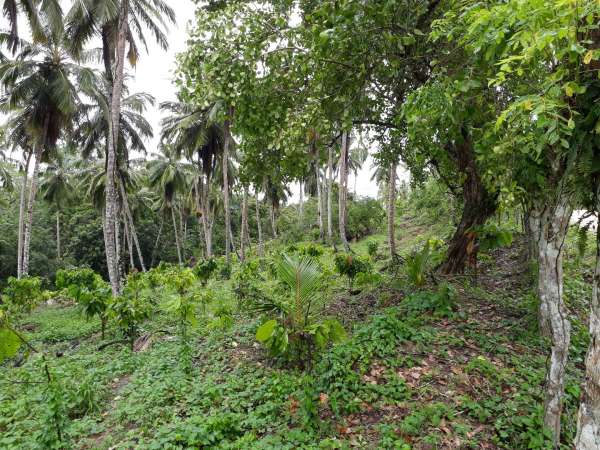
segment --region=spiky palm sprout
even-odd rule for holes
[[[22,233],[23,211],[22,207],[19,229],[18,276],[28,274],[29,258],[29,248],[33,216],[33,207],[37,190],[37,179],[40,162],[51,154],[61,136],[71,128],[73,118],[80,104],[79,89],[92,85],[97,77],[92,70],[83,67],[73,61],[66,49],[63,30],[54,30],[50,24],[44,28],[45,42],[23,45],[15,59],[0,64],[0,84],[4,92],[0,100],[0,110],[10,115],[9,122],[10,132],[26,153],[33,154],[34,167],[31,179],[27,208],[27,219]],[[92,54],[85,54],[88,59]]]
[[[179,194],[187,192],[190,178],[190,165],[181,161],[176,152],[172,147],[162,145],[160,154],[153,160],[148,163],[149,176],[148,178],[149,184],[160,196],[160,205],[159,210],[164,211],[170,210],[172,219],[179,263],[183,264],[182,246],[180,240],[175,212]]]
[[[57,258],[61,258],[61,225],[60,217],[63,206],[70,203],[73,198],[73,192],[72,177],[74,168],[70,159],[63,151],[58,151],[50,164],[46,167],[40,187],[43,199],[48,203],[55,206],[56,210],[56,228]]]

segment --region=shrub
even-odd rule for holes
[[[375,233],[380,227],[385,216],[385,212],[381,205],[377,200],[369,198],[365,198],[349,202],[348,208],[347,229],[347,237],[350,239],[360,239]]]
[[[372,268],[370,263],[366,260],[358,256],[350,254],[338,254],[335,258],[335,266],[338,273],[343,276],[346,276],[348,280],[348,288],[351,293],[354,281],[354,280],[359,273],[369,273]]]
[[[112,299],[109,305],[108,310],[109,317],[113,319],[118,327],[128,339],[132,350],[135,340],[138,335],[140,325],[149,318],[153,310],[151,300],[152,289],[149,287],[147,278],[143,274],[134,272],[129,275],[125,286],[121,295]]]
[[[213,258],[209,258],[198,262],[194,268],[194,273],[204,287],[206,284],[218,267],[216,262]]]
[[[89,319],[99,317],[101,321],[102,331],[102,339],[104,339],[107,319],[106,311],[111,295],[111,287],[96,273],[92,269],[83,268],[78,269],[62,270],[57,271],[56,284],[57,288],[64,290],[70,298],[77,302],[85,316]]]
[[[6,287],[2,296],[2,302],[8,309],[14,313],[30,313],[38,304],[42,297],[42,280],[38,277],[24,277],[19,279],[10,276]]]
[[[233,276],[233,285],[235,294],[239,301],[253,301],[261,297],[261,292],[258,286],[259,277],[260,261],[256,259],[244,261]]]
[[[378,242],[374,240],[369,240],[367,243],[367,248],[368,254],[371,258],[375,258],[379,249],[379,242]]]
[[[283,254],[278,263],[278,276],[281,282],[287,286],[288,292],[292,296],[284,298],[281,302],[265,305],[264,309],[277,314],[277,317],[266,321],[258,329],[256,333],[257,340],[265,345],[273,356],[283,357],[290,361],[306,362],[310,363],[315,352],[324,349],[330,344],[343,340],[346,335],[344,329],[337,320],[322,320],[321,316],[323,308],[321,294],[323,283],[320,267],[314,259],[307,257],[293,257]]]
[[[414,313],[431,312],[434,316],[441,317],[453,317],[457,295],[456,291],[452,286],[447,283],[442,283],[436,292],[417,292],[406,298],[402,304],[403,308],[408,311]]]
[[[421,250],[414,250],[406,259],[405,266],[407,275],[412,285],[418,288],[422,287],[425,283],[426,277],[426,273],[429,263],[434,259],[435,255],[434,251],[442,245],[442,241],[435,239],[429,239],[425,244]]]

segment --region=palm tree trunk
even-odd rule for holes
[[[328,169],[327,192],[327,228],[329,244],[333,242],[333,236],[332,213],[332,203],[333,181],[333,146],[330,146],[328,152]]]
[[[179,238],[178,228],[175,214],[174,205],[171,205],[171,212],[173,228],[174,232],[177,251],[179,265],[182,265],[182,258],[180,245]]]
[[[390,164],[388,181],[389,185],[388,206],[388,241],[390,253],[390,257],[393,259],[396,254],[395,229],[395,214],[396,192],[396,173],[397,169],[396,162],[394,161]]]
[[[179,217],[179,230],[180,242],[183,262],[184,261],[186,260],[186,254],[185,250],[186,238],[187,231],[186,230],[186,226],[184,223],[183,205],[180,205],[178,209]]]
[[[575,445],[576,450],[594,450],[600,448],[600,227],[597,227],[596,236],[596,259],[595,272],[592,281],[592,295],[590,304],[589,333],[591,337],[586,357],[585,369],[586,369],[582,392],[581,401],[579,409]],[[600,211],[600,183],[596,191],[596,212]]]
[[[135,269],[135,265],[133,253],[134,253],[133,248],[131,232],[130,228],[128,225],[128,218],[124,215],[123,219],[124,225],[125,237],[128,249],[130,266],[130,272],[134,270]]]
[[[226,249],[226,260],[227,264],[231,264],[230,245],[231,247],[230,226],[231,220],[229,202],[229,186],[228,169],[229,155],[231,140],[231,132],[230,127],[233,109],[231,107],[228,112],[229,117],[225,120],[224,127],[224,142],[222,159],[223,185],[223,191],[225,214],[225,229],[226,241],[225,245]]]
[[[57,209],[56,216],[56,231],[57,251],[57,257],[60,261],[61,259],[61,232],[60,221],[60,211],[61,210]]]
[[[146,269],[140,245],[131,210],[129,206],[128,199],[124,186],[122,178],[121,179],[120,188],[123,206],[126,214],[125,220],[129,220],[129,228],[133,242],[135,245],[139,261],[143,272],[146,272]]]
[[[21,276],[28,276],[29,269],[30,249],[30,245],[32,232],[33,218],[33,211],[37,192],[39,168],[42,155],[42,144],[39,144],[34,156],[34,167],[30,182],[28,203],[27,206],[27,219],[25,223],[23,240],[22,265]],[[45,129],[47,129],[48,119],[46,119]],[[44,138],[41,142],[45,142],[45,130],[44,133]]]
[[[344,131],[342,134],[342,140],[340,160],[339,168],[340,174],[339,199],[339,231],[341,240],[347,252],[350,250],[346,235],[346,209],[347,195],[348,173],[348,155],[349,139],[348,132]]]
[[[155,242],[152,254],[150,267],[152,268],[154,265],[156,252],[159,244],[164,224],[164,217],[162,213],[161,214],[160,223],[159,228]]]
[[[22,274],[23,252],[24,216],[25,216],[25,200],[28,189],[28,173],[31,159],[33,152],[29,151],[27,155],[20,196],[18,234],[18,246],[17,277],[21,278]]]
[[[109,132],[109,142],[107,156],[106,173],[106,253],[109,276],[113,295],[118,296],[121,290],[121,278],[119,272],[118,233],[117,229],[118,223],[117,217],[118,209],[117,203],[118,199],[116,186],[117,166],[117,154],[119,130],[121,107],[121,100],[124,78],[125,50],[128,27],[129,1],[121,1],[118,20],[115,67],[111,97]]]
[[[246,236],[248,216],[248,193],[245,185],[243,190],[242,205],[241,230],[240,249],[240,253],[241,261],[245,261],[246,240]]]
[[[303,216],[304,199],[303,194],[304,194],[303,189],[303,184],[302,179],[299,183],[300,190],[299,195],[299,216],[300,222],[302,222]]]
[[[277,233],[276,221],[275,212],[275,206],[273,202],[271,202],[270,209],[270,218],[273,236],[276,240],[278,236]]]
[[[324,227],[323,218],[324,214],[322,188],[320,172],[319,168],[317,164],[315,164],[316,185],[317,189],[317,209],[319,232],[319,240],[323,241],[324,237]]]
[[[200,178],[199,183],[199,188],[200,192],[199,199],[202,199],[200,206],[202,217],[202,223],[205,241],[206,253],[206,257],[208,258],[212,257],[212,226],[210,226],[210,218],[209,195],[210,181],[207,176],[207,181],[206,186],[202,186],[202,178]]]
[[[258,244],[258,253],[260,257],[264,256],[264,248],[262,234],[262,230],[260,212],[259,194],[258,189],[255,189],[256,207],[256,220],[257,224]]]

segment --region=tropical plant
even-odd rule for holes
[[[379,242],[374,240],[369,240],[367,243],[367,251],[370,257],[373,259],[377,256],[378,251],[379,247]]]
[[[352,293],[353,284],[356,277],[359,273],[369,273],[372,269],[370,262],[359,256],[349,253],[345,254],[337,254],[334,261],[336,270],[340,275],[346,277],[348,281],[348,291]]]
[[[256,339],[267,347],[271,355],[281,357],[289,361],[295,361],[303,364],[310,365],[315,352],[322,350],[332,343],[338,342],[344,339],[346,335],[344,329],[336,319],[322,319],[323,308],[322,297],[323,282],[321,269],[319,265],[312,257],[294,257],[283,254],[277,263],[278,278],[286,287],[290,298],[286,296],[278,302],[264,305],[263,309],[277,313],[277,317],[266,321],[259,327],[256,333]]]
[[[111,296],[110,286],[96,273],[92,269],[81,268],[80,269],[58,270],[56,277],[56,287],[65,291],[69,297],[77,302],[86,318],[91,319],[98,317],[101,321],[101,328],[102,338],[104,340],[107,321],[107,309]]]
[[[201,261],[196,264],[194,268],[194,272],[196,276],[201,282],[202,286],[206,286],[210,278],[214,274],[218,267],[218,265],[214,258],[209,258]]]
[[[11,276],[7,281],[7,285],[3,292],[1,299],[3,304],[10,311],[16,314],[29,313],[37,306],[42,297],[42,280],[38,277],[33,277],[27,276],[19,279]]]

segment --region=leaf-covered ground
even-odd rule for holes
[[[511,247],[484,255],[478,273],[446,280],[437,275],[420,293],[411,289],[402,273],[361,288],[361,292],[349,295],[342,280],[331,282],[328,312],[342,320],[349,332],[349,339],[321,355],[310,370],[302,371],[275,365],[253,339],[260,318],[237,307],[233,325],[227,329],[215,328],[212,322],[202,323],[194,333],[192,374],[180,370],[176,325],[168,316],[158,315],[143,327],[146,338],[136,353],[116,343],[100,350],[99,323],[84,321],[75,306],[62,304],[40,307],[20,325],[28,337],[50,355],[50,364],[61,385],[60,401],[50,401],[43,381],[39,356],[9,362],[0,368],[0,448],[22,449],[43,448],[43,435],[50,433],[48,416],[58,411],[65,415],[64,428],[71,449],[165,449],[188,448],[268,449],[325,448],[454,449],[535,449],[552,448],[541,427],[542,393],[548,345],[540,340],[536,329],[536,304],[519,239]],[[566,450],[573,437],[586,340],[584,311],[590,285],[585,280],[590,268],[570,258],[566,265],[566,293],[574,324],[562,440]],[[428,238],[445,232],[421,225],[417,219],[404,217],[399,238],[402,253]],[[230,282],[212,281],[218,300],[237,305]],[[436,303],[438,290],[448,281],[457,295],[450,307]],[[355,251],[366,254],[365,242],[354,244]],[[324,265],[332,263],[326,254]]]

